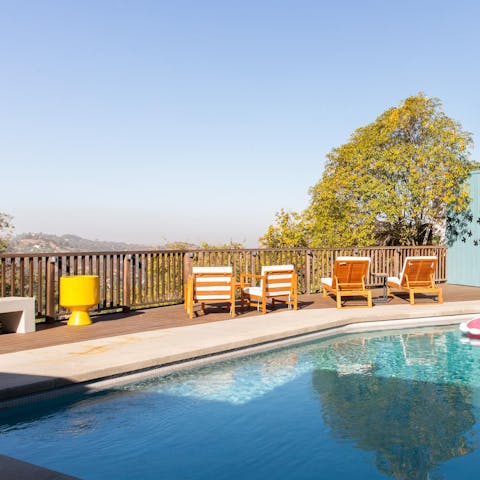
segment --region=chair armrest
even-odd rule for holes
[[[262,279],[262,277],[261,275],[246,273],[241,273],[240,278],[241,289],[242,288],[243,288],[246,279],[250,278],[251,279]]]
[[[249,277],[253,278],[257,278],[261,279],[262,277],[262,275],[246,273],[241,273],[241,277],[245,277],[245,278]]]

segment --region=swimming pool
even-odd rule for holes
[[[462,344],[456,328],[440,327],[342,336],[231,360],[188,371],[116,387],[101,393],[63,397],[48,402],[0,412],[0,452],[85,479],[261,479],[399,478],[404,479],[447,478],[472,478],[477,475],[480,456],[477,446],[480,414],[480,348]]]

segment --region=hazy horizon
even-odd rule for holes
[[[480,32],[476,25],[480,12],[480,4],[472,0],[383,2],[375,0],[327,2],[304,0],[222,2],[218,0],[166,2],[146,0],[118,2],[113,0],[76,2],[20,0],[2,3],[0,22],[0,46],[3,73],[0,79],[2,149],[2,199],[0,211],[12,215],[16,233],[37,232],[78,235],[85,238],[143,244],[175,242],[222,244],[234,241],[254,248],[280,209],[300,211],[308,206],[308,189],[321,178],[326,153],[347,141],[354,130],[375,120],[382,112],[421,91],[442,101],[444,112],[476,137],[480,129],[478,80],[480,67],[475,61]]]

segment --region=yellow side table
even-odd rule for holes
[[[60,305],[71,310],[71,314],[67,324],[69,326],[79,326],[88,325],[92,323],[88,310],[99,303],[99,277],[96,275],[79,275],[77,276],[68,276],[60,277]]]

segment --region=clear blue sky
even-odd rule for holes
[[[480,130],[480,27],[480,1],[409,1],[199,0],[143,1],[98,0],[86,1],[13,0],[0,2],[0,105],[1,211],[12,215],[16,232],[72,233],[89,238],[153,244],[175,241],[221,243],[233,240],[254,247],[279,209],[302,210],[308,205],[308,190],[322,175],[325,156],[331,149],[344,143],[355,129],[374,120],[381,112],[420,91],[442,100],[444,111],[474,134],[477,143]]]

